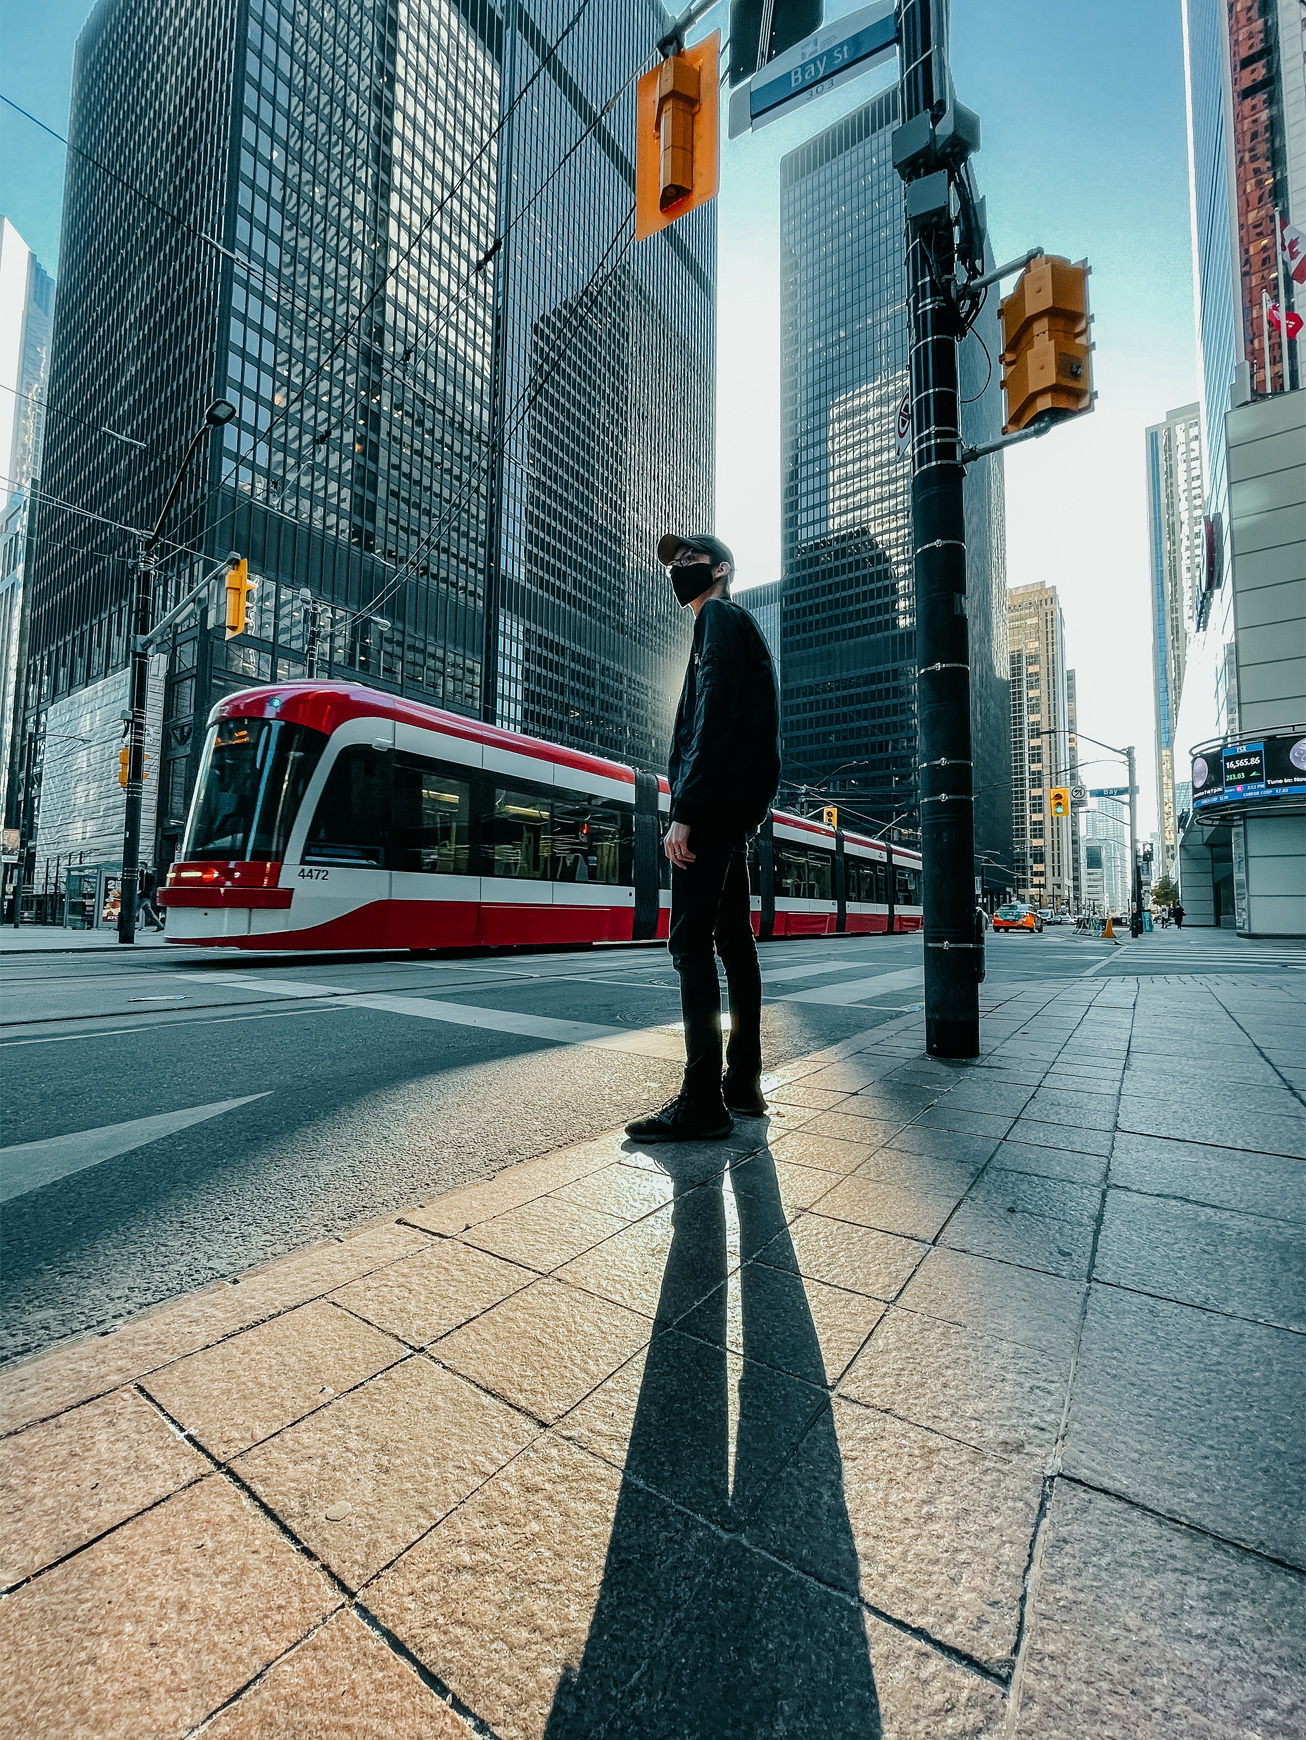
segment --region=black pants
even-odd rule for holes
[[[746,844],[742,833],[718,833],[707,827],[690,826],[689,847],[695,861],[684,869],[673,865],[669,950],[680,981],[687,1061],[682,1091],[696,1106],[721,1108],[722,1043],[720,994],[715,955],[719,954],[726,973],[732,1022],[725,1063],[735,1080],[755,1081],[761,1070],[760,1020],[761,978],[750,913]]]

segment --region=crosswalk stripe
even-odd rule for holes
[[[836,1006],[847,1006],[867,998],[898,990],[911,988],[924,983],[923,967],[919,966],[829,986],[782,994],[777,1000]]]

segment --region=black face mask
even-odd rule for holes
[[[710,564],[701,563],[678,563],[671,566],[669,571],[676,598],[682,607],[687,606],[715,583],[713,577]]]

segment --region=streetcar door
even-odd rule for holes
[[[364,718],[351,721],[333,735],[329,753],[334,752],[318,794],[302,852],[302,862],[294,874],[293,928],[297,931],[330,924],[332,933],[322,938],[323,943],[346,948],[380,948],[388,945],[387,916],[389,907],[394,726],[390,719]]]

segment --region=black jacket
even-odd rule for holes
[[[675,719],[670,756],[671,820],[689,825],[709,823],[742,830],[754,829],[765,817],[778,787],[781,753],[777,688],[769,650],[750,613],[726,599],[713,599],[703,607],[696,618],[692,651]]]

